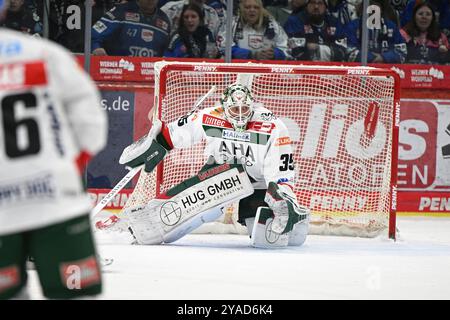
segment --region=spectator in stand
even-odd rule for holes
[[[289,47],[291,51],[291,55],[297,60],[328,61],[343,61],[345,57],[345,46],[339,43],[339,36],[341,27],[337,20],[327,12],[327,4],[326,0],[309,0],[304,11],[302,11],[298,14],[290,16],[284,27],[289,39]]]
[[[368,62],[371,63],[404,63],[406,57],[407,51],[405,42],[396,23],[386,18],[383,8],[383,3],[376,0],[371,0],[368,9]],[[362,22],[360,18],[352,21],[345,25],[342,36],[347,47],[347,60],[350,62],[361,61],[361,28]]]
[[[241,0],[240,5],[240,11],[239,15],[234,17],[232,27],[232,58],[239,59],[272,60],[284,60],[288,58],[287,36],[283,29],[273,17],[268,12],[263,6],[261,0]],[[222,52],[225,48],[226,38],[225,30],[222,30],[218,39]]]
[[[282,5],[280,4],[275,6],[271,5],[266,7],[269,12],[277,21],[280,25],[284,25],[288,19],[290,15],[294,15],[297,14],[305,8],[307,0],[288,0]]]
[[[42,22],[37,12],[34,12],[25,5],[24,0],[9,0],[9,7],[0,23],[0,27],[1,26],[18,31],[35,36],[42,36],[43,27]]]
[[[408,53],[406,59],[406,63],[425,64],[444,64],[450,62],[449,53],[450,46],[447,38],[444,33],[440,32],[439,26],[436,20],[435,12],[432,5],[426,2],[415,5],[413,12],[413,17],[401,31],[401,33],[406,42]]]
[[[204,24],[204,12],[196,3],[191,3],[184,6],[181,15],[181,19],[178,28],[178,32],[174,34],[166,51],[164,56],[169,57],[192,58],[218,58],[219,52],[214,38],[211,32]]]
[[[209,28],[214,37],[217,38],[220,29],[224,22],[225,21],[221,21],[216,10],[210,6],[206,4],[206,0],[179,0],[175,1],[170,1],[160,8],[169,18],[172,24],[172,34],[177,32],[182,10],[184,6],[192,2],[196,3],[204,12],[204,17],[205,26]]]
[[[137,0],[118,5],[106,13],[92,28],[92,53],[95,55],[110,55],[129,56],[152,57],[162,56],[168,45],[171,27],[170,21],[166,14],[157,8],[157,0]]]
[[[226,24],[226,12],[227,8],[226,4],[227,0],[206,0],[205,3],[206,4],[214,9],[218,15],[220,23],[220,25],[219,29]],[[235,7],[234,6],[238,4],[238,0],[233,0],[233,9],[235,9]]]

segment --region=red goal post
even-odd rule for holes
[[[391,238],[395,238],[396,189],[399,118],[399,79],[397,74],[390,70],[367,67],[340,67],[334,66],[245,64],[170,62],[155,62],[155,116],[166,122],[174,121],[190,111],[198,99],[205,95],[215,85],[217,92],[207,97],[200,108],[217,105],[222,92],[230,84],[243,81],[250,86],[255,100],[261,103],[276,116],[282,119],[288,127],[291,140],[284,142],[293,144],[296,173],[295,191],[299,202],[311,208],[312,214],[310,233],[371,237],[385,233]],[[142,172],[134,191],[125,207],[144,204],[150,199],[197,173],[205,161],[204,143],[187,149],[172,150],[169,155],[150,175]]]

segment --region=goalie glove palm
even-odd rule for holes
[[[162,126],[161,121],[155,120],[149,133],[127,147],[125,148],[120,157],[119,163],[133,168],[141,165],[145,163],[145,171],[150,172],[161,162],[167,153],[167,150],[156,141],[156,136],[160,133]]]
[[[273,182],[270,182],[268,188],[265,198],[265,201],[273,211],[274,215],[272,226],[272,231],[281,234],[287,233],[291,231],[296,223],[306,220],[310,213],[309,209],[303,206],[300,206],[297,202],[295,194],[289,187],[283,185],[279,185]]]

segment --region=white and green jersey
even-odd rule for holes
[[[253,183],[254,189],[266,189],[269,182],[284,183],[293,187],[295,174],[292,145],[286,125],[270,111],[259,104],[256,104],[254,115],[248,123],[246,131],[240,132],[235,131],[230,123],[225,118],[221,107],[207,108],[181,118],[163,127],[162,133],[169,146],[175,148],[185,148],[205,140],[206,144],[204,152],[206,157],[213,156],[217,163],[234,162],[236,158],[243,164]]]
[[[31,37],[8,30],[0,29],[0,235],[30,230],[61,222],[68,219],[88,213],[91,207],[91,201],[85,192],[76,162],[78,155],[82,152],[94,155],[105,146],[107,137],[107,120],[105,111],[101,109],[98,91],[93,83],[76,62],[69,52],[55,44],[45,40]]]

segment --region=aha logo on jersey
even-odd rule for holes
[[[97,262],[93,255],[85,259],[77,261],[72,261],[60,264],[60,271],[61,279],[68,289],[80,289],[88,287],[92,285],[100,283],[101,278]]]

